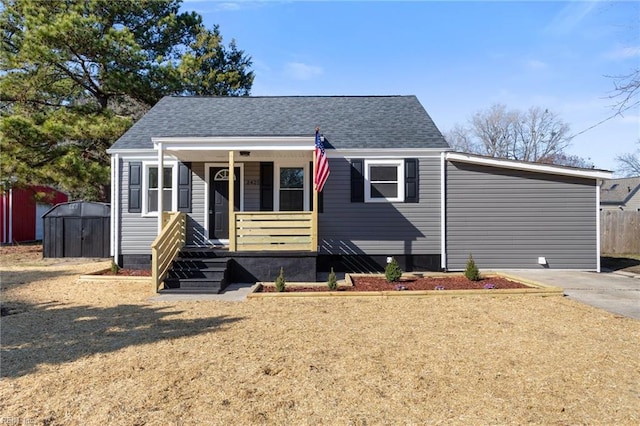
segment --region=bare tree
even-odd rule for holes
[[[448,144],[454,149],[459,152],[473,153],[480,154],[481,150],[474,141],[470,133],[469,129],[457,123],[453,128],[445,133],[445,138]]]
[[[613,79],[614,91],[610,98],[616,100],[614,107],[619,115],[626,111],[640,105],[640,68],[637,68],[629,73],[624,75],[612,76],[607,76]]]
[[[574,155],[569,155],[564,152],[571,142],[569,125],[562,120],[558,115],[546,109],[538,107],[532,107],[524,112],[517,110],[509,110],[505,105],[495,104],[486,110],[475,113],[468,122],[467,126],[456,124],[451,131],[447,132],[446,138],[452,147],[459,151],[473,153],[493,157],[580,167],[594,167],[590,162]]]
[[[538,107],[532,107],[526,112],[512,112],[516,120],[513,125],[515,134],[511,146],[508,158],[512,158],[518,160],[536,162],[547,162],[563,152],[570,145],[569,130],[569,125],[564,122],[555,114],[546,109]]]
[[[470,127],[472,135],[478,138],[480,153],[493,157],[513,158],[509,155],[515,140],[515,125],[518,119],[518,113],[513,111],[507,111],[506,106],[499,104],[495,104],[485,111],[480,111],[475,114],[470,121]]]
[[[618,171],[623,175],[627,177],[640,176],[640,147],[635,152],[631,153],[627,153],[617,156],[616,160],[618,164]],[[640,144],[640,139],[637,143]]]

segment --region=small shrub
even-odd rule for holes
[[[470,254],[464,273],[465,276],[468,280],[473,281],[479,281],[480,279],[480,273],[471,254]]]
[[[385,269],[385,276],[387,281],[391,283],[392,282],[396,282],[400,280],[402,273],[402,271],[397,262],[395,258],[392,258],[390,263],[388,263]]]
[[[275,282],[275,287],[277,292],[284,292],[286,287],[286,284],[284,275],[284,271],[283,267],[281,267],[280,272]]]
[[[110,272],[115,275],[119,273],[120,268],[117,263],[116,264],[113,260],[111,261]]]
[[[333,266],[331,269],[330,275],[329,273],[327,284],[329,288],[331,291],[335,291],[337,289],[338,285],[335,272],[334,271]]]

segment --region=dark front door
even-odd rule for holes
[[[209,183],[210,181],[209,206],[209,238],[214,239],[229,239],[229,230],[228,181],[229,177],[228,168],[218,167],[212,167],[210,170]],[[234,193],[235,191],[235,210],[238,211],[240,207],[240,168],[236,166],[235,171]]]

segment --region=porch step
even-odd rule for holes
[[[228,283],[228,263],[231,259],[216,257],[216,253],[211,250],[190,248],[191,249],[183,249],[174,260],[170,269],[164,281],[164,288],[160,293],[219,293]]]

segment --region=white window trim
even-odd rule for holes
[[[221,240],[208,238],[210,225],[209,221],[210,185],[211,185],[210,178],[210,169],[216,167],[225,168],[229,168],[229,163],[217,162],[212,163],[205,163],[205,179],[204,198],[205,202],[204,221],[205,234],[207,237],[207,241],[214,244],[228,244],[228,239],[223,239]],[[239,167],[240,171],[239,182],[235,181],[236,185],[240,184],[240,211],[244,211],[245,188],[244,185],[244,163],[234,162],[234,167]]]
[[[303,172],[304,176],[303,181],[303,211],[310,211],[310,206],[309,199],[310,195],[309,180],[309,161],[302,161],[282,160],[280,161],[274,161],[274,211],[280,211],[280,168],[289,168],[293,167],[298,168],[303,168]]]
[[[142,194],[141,217],[158,217],[158,212],[148,212],[148,192],[149,188],[148,175],[149,169],[153,167],[158,167],[158,161],[143,162],[142,179]],[[171,204],[173,212],[177,211],[178,197],[178,193],[177,189],[178,183],[178,162],[174,161],[164,161],[163,164],[164,168],[172,168],[172,177],[171,196],[172,200]]]
[[[365,203],[390,202],[404,202],[405,198],[405,164],[404,159],[365,159],[364,163],[365,185]],[[397,167],[398,173],[398,196],[393,198],[372,198],[371,193],[370,166],[392,166]]]

